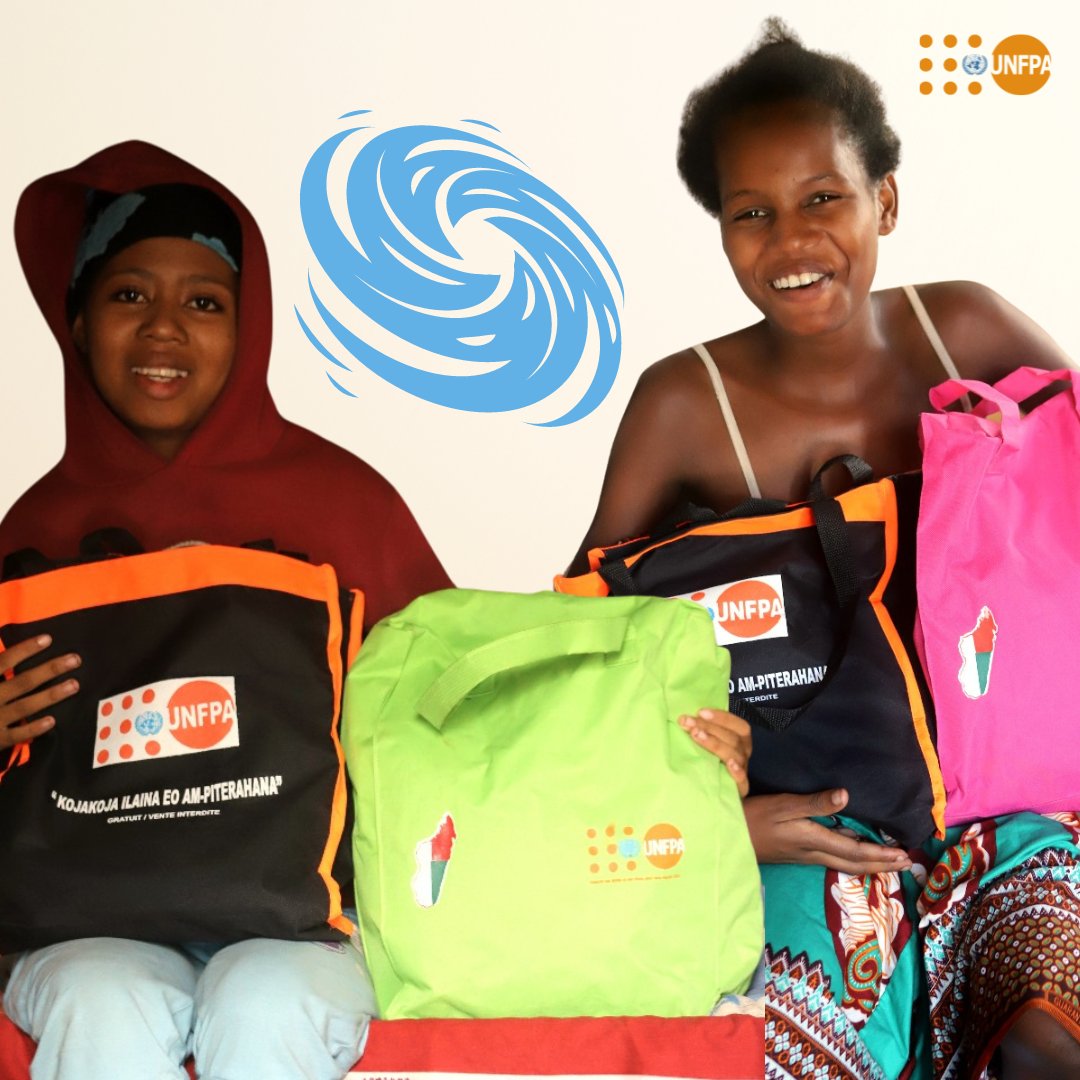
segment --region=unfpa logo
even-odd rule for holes
[[[685,852],[685,841],[679,829],[668,823],[653,824],[639,840],[633,825],[619,827],[612,823],[601,830],[589,828],[586,832],[590,874],[594,883],[637,879],[646,881],[651,875],[640,876],[639,871],[647,871],[650,866],[660,870],[670,870],[680,862]]]
[[[788,631],[781,574],[742,580],[684,594],[677,598],[690,600],[707,609],[713,621],[717,645],[731,645],[753,640],[787,637]]]
[[[982,93],[985,74],[990,74],[993,84],[1008,93],[1021,96],[1030,95],[1043,87],[1051,75],[1051,57],[1048,49],[1038,38],[1024,34],[1010,35],[998,43],[989,55],[982,51],[983,39],[979,34],[971,34],[966,40],[967,51],[958,61],[956,53],[961,52],[957,35],[947,34],[938,43],[931,34],[923,34],[918,41],[924,52],[918,66],[925,77],[918,87],[923,95],[930,95],[937,87],[927,76],[941,69],[946,76],[939,88],[947,95],[955,95],[958,90],[958,66],[969,79],[965,87],[970,95]]]
[[[1042,88],[1051,75],[1051,58],[1045,44],[1030,35],[1013,35],[1000,43],[994,50],[991,73],[998,86],[1014,95],[1028,95]]]
[[[234,678],[229,676],[161,680],[99,701],[93,768],[239,746],[238,720]]]
[[[645,835],[644,848],[645,856],[652,865],[661,869],[670,869],[677,865],[685,852],[685,842],[679,830],[674,825],[663,823],[652,826]]]

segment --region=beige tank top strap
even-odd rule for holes
[[[904,284],[902,288],[925,334],[949,378],[958,380],[962,377],[929,316],[914,286]],[[962,410],[969,412],[974,408],[970,395],[966,394],[960,399]]]
[[[960,375],[958,370],[928,314],[915,288],[910,285],[903,285],[902,288],[926,336],[933,348],[948,377],[952,379],[960,379]]]
[[[761,498],[761,491],[752,468],[743,438],[737,423],[725,388],[720,374],[713,359],[702,343],[692,347],[705,366],[710,378],[723,418],[750,495],[755,498]]]

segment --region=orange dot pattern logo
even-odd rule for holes
[[[918,61],[920,76],[917,89],[925,97],[939,91],[947,96],[956,96],[961,89],[967,89],[967,97],[979,97],[986,81],[1013,95],[1030,95],[1043,87],[1051,75],[1051,56],[1045,44],[1031,35],[1021,34],[1010,35],[997,44],[988,55],[983,46],[983,37],[975,32],[964,37],[950,32],[939,37],[928,33],[920,34],[919,45],[923,52]]]
[[[652,870],[670,870],[678,864],[684,854],[684,841],[680,831],[675,826],[665,823],[655,824],[646,831],[643,838],[639,838],[633,825],[617,825],[612,822],[600,828],[589,827],[586,831],[586,846],[589,874],[594,882],[641,880],[658,876]],[[644,878],[641,873],[648,872]]]
[[[99,702],[93,760],[94,768],[239,746],[239,734],[235,682],[231,675],[163,680],[112,696]]]

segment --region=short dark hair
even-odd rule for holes
[[[686,101],[680,129],[677,162],[681,177],[694,198],[715,217],[720,214],[719,183],[715,160],[715,141],[722,123],[748,108],[786,101],[811,101],[834,110],[855,145],[868,176],[876,183],[897,168],[900,158],[900,139],[888,124],[880,87],[860,68],[839,56],[806,49],[796,35],[779,19],[771,16],[763,25],[761,38],[740,60],[694,91]]]

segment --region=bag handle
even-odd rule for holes
[[[626,560],[654,544],[657,536],[663,536],[684,528],[689,531],[700,525],[720,523],[736,519],[781,512],[789,508],[783,501],[750,497],[722,515],[688,501],[663,519],[650,535],[604,549],[601,562],[596,571],[609,587],[609,592],[614,595],[642,595],[629,571]]]
[[[1026,400],[1056,383],[1067,382],[1071,384],[1073,401],[1075,409],[1080,415],[1080,371],[1068,368],[1053,370],[1024,366],[1018,368],[994,384],[995,388],[1022,405]]]
[[[825,473],[836,465],[842,465],[848,473],[852,487],[859,486],[873,480],[873,469],[864,459],[853,454],[840,454],[829,459],[816,471],[811,480],[808,491],[807,501],[816,502],[826,498],[823,487],[823,478]]]
[[[812,477],[809,489],[810,499],[805,505],[810,509],[833,587],[841,619],[826,666],[826,674],[814,695],[800,707],[782,708],[755,705],[732,697],[728,710],[755,725],[774,731],[782,731],[796,721],[828,686],[847,653],[854,624],[859,588],[859,580],[847,522],[839,502],[823,495],[822,478],[826,471],[838,464],[844,465],[855,485],[872,480],[872,468],[857,455],[843,454],[827,460]],[[613,595],[639,595],[640,591],[623,557],[600,566],[598,571]],[[714,517],[715,522],[782,512],[790,507],[776,501],[750,498],[725,514]]]
[[[1019,445],[1020,427],[1022,420],[1017,402],[998,389],[982,381],[972,380],[950,379],[932,388],[929,393],[930,404],[939,412],[943,412],[966,394],[972,393],[996,405],[1001,414],[1000,427],[1002,442],[1014,448]]]
[[[136,555],[145,553],[144,547],[129,530],[118,527],[104,527],[84,535],[79,544],[79,556],[89,559],[103,559],[117,555],[124,556]]]
[[[614,618],[595,617],[549,623],[512,633],[467,652],[448,667],[427,689],[417,704],[417,713],[439,731],[454,708],[472,689],[499,672],[527,666],[563,656],[618,653],[624,645],[630,621],[628,615]]]
[[[0,573],[0,582],[33,576],[61,568],[118,557],[146,554],[145,548],[131,532],[119,527],[104,527],[87,534],[80,540],[78,556],[73,559],[55,559],[47,557],[37,549],[30,547],[19,549],[4,556]],[[244,542],[237,546],[247,549],[275,553],[305,562],[311,561],[306,553],[278,549],[272,538]],[[202,544],[201,540],[172,545],[174,548]]]
[[[44,555],[37,549],[29,547],[12,552],[4,557],[0,579],[4,581],[33,576],[77,563],[102,560],[113,557],[143,554],[145,549],[131,532],[119,527],[104,527],[83,535],[79,545],[79,555],[74,559],[53,559]]]
[[[809,504],[835,592],[840,614],[840,621],[826,665],[825,675],[814,694],[800,706],[791,708],[757,705],[731,697],[728,710],[754,725],[776,732],[783,731],[797,721],[826,689],[840,668],[849,648],[856,614],[859,582],[846,519],[841,506],[835,499],[820,499]]]
[[[841,619],[827,663],[825,676],[812,698],[797,708],[781,708],[756,705],[733,698],[728,709],[749,722],[772,731],[782,731],[792,724],[826,688],[839,668],[848,650],[854,624],[859,581],[846,520],[839,502],[824,495],[823,475],[836,465],[842,465],[847,471],[854,487],[873,480],[873,470],[867,462],[854,454],[841,454],[828,460],[814,473],[809,488],[809,503],[838,603]]]
[[[839,503],[823,494],[822,479],[825,472],[837,464],[842,464],[848,471],[855,485],[869,481],[873,477],[872,468],[862,459],[852,454],[842,454],[828,460],[815,473],[810,482],[808,501],[839,605],[842,609],[853,602],[857,594],[858,579],[844,515]],[[651,537],[643,540],[623,557],[604,562],[597,571],[613,595],[640,595],[640,591],[627,565],[626,558],[654,542]],[[724,514],[696,517],[696,523],[715,523],[782,512],[791,508],[778,500],[749,498]]]

